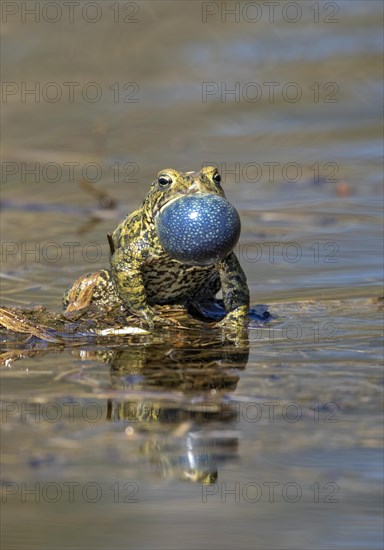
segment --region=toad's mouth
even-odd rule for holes
[[[190,190],[183,192],[181,191],[167,201],[163,204],[157,209],[156,210],[154,214],[155,218],[161,213],[169,206],[173,203],[189,195],[206,195],[210,193],[205,193],[199,190]]]

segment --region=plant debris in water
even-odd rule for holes
[[[112,336],[150,334],[141,325],[140,319],[133,315],[128,315],[119,307],[108,310],[92,305],[79,310],[67,311],[59,313],[48,311],[43,305],[32,307],[0,307],[0,325],[8,331],[24,334],[52,343],[63,343],[70,339],[94,336]],[[155,306],[162,316],[170,321],[171,325],[179,330],[187,330],[212,326],[213,324],[200,321],[190,316],[182,306]]]

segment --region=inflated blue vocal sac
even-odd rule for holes
[[[204,266],[216,264],[225,258],[235,247],[239,239],[241,227],[239,215],[234,207],[224,198],[218,195],[201,193],[184,196],[171,202],[163,208],[156,218],[156,227],[160,243],[165,251],[173,258],[185,264]]]

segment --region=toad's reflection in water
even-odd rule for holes
[[[121,402],[109,400],[107,420],[124,423],[126,433],[139,435],[145,439],[140,448],[141,454],[146,458],[151,469],[156,478],[163,478],[185,480],[201,483],[214,483],[218,476],[218,465],[237,456],[238,440],[236,431],[232,429],[224,429],[223,424],[230,424],[237,420],[236,404],[232,403],[211,405],[207,403],[201,403],[190,408],[167,405],[151,402]]]
[[[166,346],[132,346],[119,350],[113,349],[103,353],[103,360],[109,363],[111,367],[111,377],[115,387],[122,389],[130,389],[133,385],[135,389],[176,389],[180,391],[202,391],[207,390],[234,389],[239,378],[231,369],[237,370],[244,369],[247,363],[249,354],[249,345],[248,340],[243,340],[241,346],[228,342],[223,343],[218,341],[186,338],[179,339]]]
[[[59,375],[58,379],[78,383],[100,391],[107,397],[107,420],[121,425],[127,437],[127,448],[135,457],[137,450],[157,478],[185,480],[202,483],[212,483],[218,478],[218,465],[237,456],[238,440],[234,425],[238,416],[237,403],[230,400],[228,393],[236,390],[240,372],[247,366],[249,352],[248,329],[240,339],[231,340],[221,330],[201,325],[182,329],[160,330],[153,334],[133,334],[129,336],[92,339],[82,342],[76,340],[58,343],[39,340],[35,335],[27,341],[20,342],[20,336],[25,340],[25,334],[15,334],[15,341],[10,339],[3,358],[8,367],[14,360],[61,352],[70,349],[73,358],[82,362],[92,362],[83,368],[75,367]],[[255,321],[265,323],[270,319],[265,316]],[[109,376],[100,363],[110,366]]]
[[[185,399],[177,403],[167,400],[108,400],[107,420],[124,423],[126,435],[135,434],[145,439],[140,449],[157,478],[175,479],[208,484],[216,482],[218,475],[218,465],[237,457],[238,439],[233,425],[238,416],[235,402],[224,402],[220,390],[235,390],[239,378],[232,369],[245,369],[249,351],[247,344],[242,348],[227,343],[223,345],[213,344],[201,348],[173,349],[169,351],[141,348],[137,350],[131,348],[109,353],[113,385],[120,390],[140,390],[176,388],[185,392]]]

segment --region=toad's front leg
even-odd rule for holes
[[[142,259],[138,253],[134,253],[129,249],[115,251],[111,258],[111,271],[116,289],[122,303],[127,310],[140,318],[152,329],[154,325],[155,311],[147,304],[147,295],[143,280],[141,269],[141,263]]]
[[[116,291],[124,307],[131,313],[142,319],[149,328],[153,328],[155,324],[170,324],[167,320],[158,315],[152,307],[148,304],[146,291],[143,280],[142,272],[143,258],[139,250],[136,253],[129,249],[115,251],[111,258],[111,271],[113,278]]]
[[[227,314],[223,320],[217,325],[227,327],[244,327],[248,324],[249,300],[249,291],[245,274],[234,252],[233,252],[218,265],[219,270],[224,302]]]

